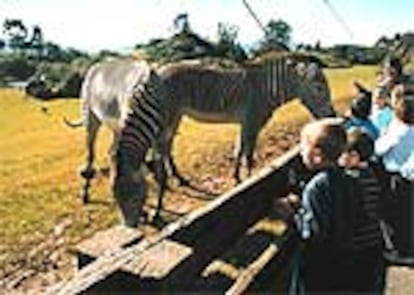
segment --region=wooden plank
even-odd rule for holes
[[[240,275],[240,273],[244,270],[237,267],[230,263],[220,259],[217,259],[210,263],[207,268],[203,271],[202,276],[205,277],[211,276],[213,274],[220,273],[233,280],[236,280]]]
[[[260,271],[262,271],[265,267],[277,254],[279,250],[277,245],[272,243],[261,254],[257,259],[257,260],[252,263],[244,270],[240,274],[235,282],[230,289],[226,291],[225,295],[233,295],[244,294],[251,283],[253,281]]]
[[[171,238],[191,246],[197,254],[189,257],[179,265],[163,280],[163,284],[172,286],[172,288],[179,286],[186,289],[186,286],[190,286],[195,279],[212,260],[234,244],[237,239],[251,226],[265,214],[269,209],[273,200],[287,195],[289,189],[289,171],[291,165],[294,166],[294,160],[297,155],[297,151],[293,151],[296,153],[288,154],[274,162],[255,177],[248,180],[241,186],[237,187],[217,200],[212,201],[211,205],[214,210],[206,206],[203,210],[210,210],[208,214],[203,214],[196,220],[181,230],[174,233]],[[220,201],[220,205],[216,204]]]
[[[286,239],[287,225],[281,218],[286,217],[283,209],[281,212],[280,203],[282,202],[276,200],[270,211],[251,227],[247,231],[231,249],[221,255],[218,261],[224,261],[224,263],[211,263],[204,271],[200,282],[212,290],[210,291],[223,293],[227,290],[231,290],[232,286],[238,290],[245,290],[248,288],[259,273],[263,273],[267,269],[268,263],[273,262],[275,257],[279,252],[274,252],[272,256],[268,257],[269,260],[262,264],[257,264],[266,257],[266,253],[271,252],[273,246],[282,247]],[[229,270],[238,270],[236,271],[227,271]]]
[[[159,233],[146,238],[136,245],[115,252],[98,258],[95,262],[83,268],[70,279],[50,288],[48,294],[77,294],[85,290],[126,265],[142,258],[146,251],[166,238],[188,245],[193,249],[194,253],[183,260],[164,277],[161,283],[165,286],[172,285],[189,285],[192,280],[201,273],[202,269],[216,256],[223,252],[230,245],[267,210],[272,199],[285,196],[289,189],[290,167],[298,155],[298,148],[296,148],[272,162],[269,166],[263,169],[256,175],[199,209],[184,216],[175,222],[168,225]]]
[[[141,255],[139,259],[135,259],[128,264],[122,267],[122,269],[130,272],[133,274],[140,275],[141,278],[146,278],[159,279],[167,275],[174,267],[193,253],[193,250],[188,246],[166,239],[146,250],[145,255]]]
[[[84,240],[71,249],[69,251],[77,256],[78,260],[78,266],[82,267],[96,259],[97,257],[107,255],[125,247],[136,244],[141,240],[143,236],[142,232],[138,229],[118,225],[108,229],[97,232],[91,237]]]

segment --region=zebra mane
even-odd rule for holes
[[[162,104],[162,89],[163,85],[161,80],[154,70],[149,68],[145,82],[136,84],[133,91],[133,96],[130,102],[129,109],[121,134],[119,141],[118,153],[127,153],[134,154],[138,164],[143,160],[147,151],[151,146],[162,131],[164,118],[163,113],[159,108]]]
[[[197,67],[201,67],[214,70],[229,69],[237,69],[241,68],[242,64],[240,64],[232,60],[224,58],[220,58],[204,57],[206,58],[188,59],[183,59],[178,61],[165,63],[154,67],[156,71],[164,71],[165,68],[170,68],[175,67],[179,68],[186,67],[194,68]]]

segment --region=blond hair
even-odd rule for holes
[[[318,120],[314,121],[304,126],[302,130],[302,136],[309,138],[314,146],[320,149],[323,155],[330,161],[336,161],[345,148],[347,138],[345,130],[342,124],[342,120],[337,118],[325,118]]]

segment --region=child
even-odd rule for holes
[[[408,180],[414,180],[414,169],[409,164],[413,162],[412,160],[414,152],[414,95],[405,95],[401,89],[397,88],[393,92],[393,98],[394,118],[386,131],[375,143],[375,153],[381,157],[386,170],[389,172],[396,173],[401,175]]]
[[[370,120],[369,117],[371,110],[372,104],[371,100],[371,96],[367,93],[359,93],[352,101],[350,111],[350,117],[345,121],[344,126],[347,131],[351,130],[353,128],[360,128],[366,133],[374,140],[379,136],[379,131]]]
[[[358,292],[381,293],[384,291],[385,273],[385,265],[383,257],[384,246],[380,224],[380,211],[383,199],[381,191],[381,186],[377,177],[373,169],[369,163],[374,151],[374,141],[366,134],[357,128],[347,134],[347,143],[344,151],[339,160],[339,164],[344,167],[347,173],[353,177],[356,192],[353,196],[356,198],[354,228],[352,232],[350,245],[353,261],[351,266],[355,269],[351,275],[354,277],[353,291]]]
[[[301,135],[300,147],[302,160],[306,167],[316,173],[305,186],[301,198],[301,206],[295,218],[295,223],[302,248],[294,261],[291,279],[290,291],[294,294],[301,292],[346,291],[350,289],[347,280],[347,276],[343,276],[342,265],[347,259],[337,242],[342,232],[347,232],[344,228],[347,224],[345,214],[350,211],[340,205],[346,203],[341,201],[343,189],[340,185],[346,177],[336,164],[339,156],[342,152],[346,142],[346,134],[341,121],[327,118],[310,123],[303,128]]]
[[[391,121],[393,114],[391,107],[388,104],[388,99],[387,90],[383,87],[379,86],[374,89],[372,97],[372,107],[370,117],[369,117],[371,121],[378,130],[381,135],[386,129]]]
[[[375,144],[375,152],[381,159],[386,171],[390,173],[390,180],[389,185],[391,190],[393,201],[393,205],[389,208],[394,213],[390,215],[389,223],[394,228],[394,242],[398,251],[400,256],[414,256],[414,226],[412,220],[414,201],[412,197],[413,193],[414,169],[414,95],[406,94],[397,87],[393,94],[394,118],[385,133],[379,138]]]

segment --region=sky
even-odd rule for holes
[[[177,14],[185,12],[189,15],[190,26],[200,35],[211,40],[217,40],[217,25],[219,21],[239,27],[238,41],[244,45],[251,45],[264,35],[243,4],[243,0],[0,0],[0,25],[7,18],[20,18],[29,28],[38,24],[42,29],[45,40],[54,42],[64,47],[72,47],[91,52],[96,52],[103,49],[114,50],[131,50],[136,44],[148,42],[151,38],[168,37],[174,33],[173,20]],[[391,37],[398,32],[414,31],[414,1],[410,0],[248,0],[263,23],[267,23],[271,19],[284,19],[292,28],[292,40],[294,44],[303,43],[315,44],[319,40],[322,46],[350,43],[365,45],[373,45],[378,38],[383,35]]]

